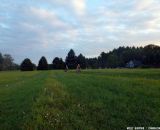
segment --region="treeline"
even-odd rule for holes
[[[148,45],[144,47],[120,47],[109,52],[102,52],[98,57],[92,58],[86,58],[84,55],[80,54],[77,57],[73,49],[70,50],[67,55],[64,62],[62,58],[56,57],[54,58],[51,64],[48,64],[47,59],[43,56],[39,61],[38,65],[33,64],[31,60],[27,58],[22,62],[20,66],[12,61],[14,61],[14,60],[11,55],[7,54],[2,55],[0,52],[0,71],[13,70],[17,70],[19,69],[23,71],[42,70],[50,70],[55,69],[53,70],[61,69],[65,69],[67,65],[68,69],[76,69],[77,65],[80,64],[81,68],[84,69],[89,68],[87,69],[110,68],[122,68],[127,67],[131,68],[140,67],[147,68],[151,67],[155,68],[155,67],[159,68],[160,66],[160,46],[154,45]]]
[[[14,70],[18,70],[19,69],[19,65],[13,62],[14,60],[10,54],[4,54],[4,56],[1,52],[0,55],[0,71],[5,71]]]
[[[131,68],[138,67],[142,67],[146,68],[153,67],[160,67],[160,47],[155,45],[148,45],[144,47],[120,47],[111,51],[106,53],[104,52],[101,53],[100,56],[93,58],[86,58],[81,54],[80,53],[77,57],[73,49],[71,49],[66,57],[65,61],[64,62],[62,58],[57,57],[53,59],[52,64],[48,64],[47,59],[43,56],[39,61],[37,68],[36,65],[31,62],[30,59],[26,59],[22,62],[21,66],[21,70],[25,71],[29,70],[33,70],[35,69],[39,70],[58,69],[65,69],[65,68],[67,65],[69,69],[75,69],[79,63],[82,69],[90,68],[88,69],[109,68],[122,68],[127,67]]]
[[[98,58],[91,60],[95,60],[94,64],[95,63],[97,63],[97,65],[95,64],[96,68],[97,68],[98,65],[98,68],[112,68],[123,67],[127,67],[130,62],[132,61],[132,64],[134,64],[134,67],[160,67],[160,46],[152,45],[148,45],[144,47],[119,47],[118,49],[114,49],[114,50],[107,53],[103,52],[102,52]]]
[[[86,67],[86,58],[81,54],[78,56],[76,56],[74,51],[75,50],[71,49],[66,57],[65,63],[62,58],[57,57],[56,56],[53,60],[51,64],[48,64],[47,60],[43,55],[39,61],[38,66],[37,66],[31,62],[31,60],[27,58],[21,63],[20,68],[23,71],[31,71],[36,69],[39,70],[58,70],[65,69],[66,67],[66,66],[70,69],[76,69],[77,65],[80,64],[82,69],[86,69],[87,65]]]

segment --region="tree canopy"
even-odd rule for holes
[[[77,58],[77,64],[80,64],[80,67],[83,69],[87,68],[86,67],[86,59],[81,53]]]
[[[0,71],[6,71],[11,70],[15,70],[19,69],[19,65],[18,65],[13,62],[14,60],[10,54],[4,54],[3,56],[1,52],[0,54]]]
[[[39,63],[37,69],[40,70],[48,70],[48,63],[45,57],[43,55],[39,61]]]
[[[34,70],[34,66],[31,61],[31,60],[27,58],[25,59],[24,60],[21,64],[20,67],[21,71],[33,71]]]
[[[126,67],[131,63],[135,63],[134,67],[160,67],[160,46],[154,45],[151,44],[144,47],[120,47],[111,51],[107,52],[103,52],[97,57],[90,58],[86,58],[81,54],[80,53],[77,57],[73,49],[71,49],[68,53],[64,62],[62,58],[56,57],[53,59],[52,64],[48,64],[47,60],[43,55],[39,61],[38,65],[37,70],[59,69],[65,69],[66,64],[67,65],[69,69],[76,69],[77,65],[80,64],[80,67],[83,69],[89,68],[93,69],[104,68],[113,68]],[[14,60],[11,55],[7,54],[4,54],[0,53],[0,71],[5,70],[12,70],[19,69],[19,65],[18,65],[13,62]],[[26,58],[21,64],[20,69],[23,71],[33,70],[36,69],[36,65],[32,63],[30,59]]]
[[[69,69],[75,69],[77,65],[77,58],[73,49],[71,49],[68,53],[68,54],[65,61],[66,61],[66,63]]]
[[[65,64],[62,59],[63,58],[59,58],[58,57],[54,58],[54,59],[52,63],[53,65],[53,69],[64,69],[65,68]]]

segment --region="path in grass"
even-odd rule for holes
[[[0,78],[0,88],[0,107],[1,113],[0,123],[3,124],[1,128],[8,129],[6,128],[12,129],[51,130],[96,130],[100,129],[109,130],[126,129],[127,126],[159,126],[160,124],[160,70],[128,70],[93,70],[83,71],[80,75],[72,71],[66,73],[62,71],[52,71],[21,73],[12,73],[9,77],[19,77],[11,79],[5,81],[0,74]],[[10,82],[11,85],[5,86],[5,84]],[[5,72],[6,77],[9,76]]]

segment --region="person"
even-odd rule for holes
[[[66,64],[65,68],[65,72],[69,71],[68,70],[68,66]]]
[[[77,73],[81,72],[81,69],[80,64],[78,64],[76,70]]]

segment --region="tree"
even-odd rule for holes
[[[43,55],[39,61],[38,68],[36,69],[41,70],[48,70],[48,64],[46,59]]]
[[[3,57],[1,53],[0,54],[0,64],[4,63],[3,62]]]
[[[96,58],[88,58],[87,60],[86,58],[87,68],[95,69],[98,69],[99,67],[98,59]]]
[[[57,57],[53,60],[52,65],[53,63],[53,69],[59,69],[59,58]]]
[[[85,57],[81,54],[77,57],[77,63],[81,65],[79,66],[83,69],[86,69],[86,61]]]
[[[3,68],[3,57],[1,53],[0,54],[0,72]]]
[[[31,61],[31,60],[27,58],[25,59],[24,60],[21,64],[20,67],[21,71],[33,71],[34,70],[34,66]]]
[[[107,66],[107,62],[108,54],[104,52],[102,52],[99,57],[98,60],[99,58],[99,66],[102,68],[106,68]]]
[[[60,65],[60,69],[65,69],[65,63],[62,58],[60,58],[59,65]]]
[[[3,70],[12,70],[12,67],[14,63],[13,64],[13,59],[11,55],[9,54],[5,54],[3,57],[3,63],[2,67],[3,65]]]
[[[68,54],[66,58],[66,63],[69,69],[76,69],[77,63],[77,58],[73,49],[71,49]]]
[[[118,56],[114,54],[111,54],[110,56],[109,54],[107,66],[113,68],[114,68],[118,67],[119,63]]]
[[[10,54],[6,54],[2,55],[0,52],[0,71],[4,70],[2,71],[13,70],[18,70],[19,69],[19,65],[13,62],[14,60]]]
[[[143,52],[144,57],[143,58],[143,63],[146,65],[154,67],[158,67],[159,66],[160,68],[160,47],[155,45],[151,45],[153,44],[149,45],[148,45],[144,47]]]
[[[53,63],[53,69],[64,69],[65,68],[65,64],[62,59],[63,58],[59,58],[57,57],[53,60],[52,65]]]

